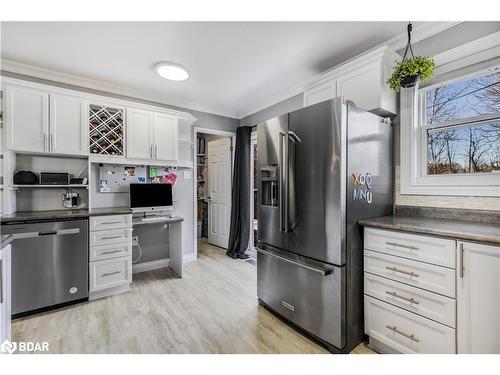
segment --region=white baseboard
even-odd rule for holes
[[[192,253],[188,254],[184,254],[183,257],[183,263],[187,263],[189,262],[196,261],[197,257],[196,257],[195,253]]]
[[[134,264],[132,266],[132,270],[133,274],[148,271],[169,267],[170,260],[169,258],[166,258],[162,259]]]

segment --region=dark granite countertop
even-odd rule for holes
[[[359,225],[366,226],[403,231],[415,233],[448,237],[460,240],[479,242],[496,245],[500,245],[500,224],[487,222],[483,222],[460,220],[455,220],[440,218],[401,216],[391,216],[393,215],[375,218],[359,220]]]
[[[30,222],[46,220],[71,219],[87,218],[91,216],[97,216],[121,214],[131,214],[132,212],[129,207],[113,207],[111,208],[97,208],[89,210],[88,209],[64,210],[33,211],[22,211],[11,214],[1,215],[0,220],[1,224],[9,224],[23,222]]]

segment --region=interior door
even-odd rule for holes
[[[7,340],[11,341],[11,283],[11,263],[10,261],[11,245],[8,245],[0,250],[0,344]]]
[[[231,150],[231,138],[224,138],[208,142],[208,182],[209,186],[208,193],[208,242],[227,249],[228,243],[230,225],[231,205],[231,169],[232,165]]]
[[[86,101],[76,96],[57,94],[50,94],[50,122],[49,147],[51,152],[62,154],[75,155],[84,155],[88,154],[87,140],[88,134]]]
[[[49,96],[48,92],[34,89],[15,86],[6,86],[6,117],[8,129],[7,140],[7,148],[12,150],[30,152],[49,152],[48,146],[49,120],[48,116],[49,106]]]
[[[156,159],[167,160],[178,160],[178,121],[176,117],[161,113],[154,113],[154,154]]]
[[[127,108],[127,157],[131,158],[152,159],[153,157],[153,112],[132,108]]]

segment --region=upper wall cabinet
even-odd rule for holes
[[[86,145],[87,138],[85,129],[86,119],[86,101],[76,96],[50,93],[46,91],[22,86],[9,85],[5,86],[6,100],[5,106],[7,135],[7,149],[20,152],[49,153],[82,156],[87,154]]]
[[[12,150],[24,152],[49,152],[48,140],[49,130],[49,96],[48,92],[35,89],[13,86],[5,86],[5,98],[6,134],[6,148]]]
[[[162,113],[154,113],[154,132],[155,154],[155,159],[166,160],[178,160],[178,119],[170,115]]]
[[[178,118],[168,114],[143,110],[134,108],[127,108],[127,158],[134,158],[174,161],[178,159]]]
[[[357,107],[385,116],[397,114],[397,94],[390,90],[386,82],[391,75],[394,62],[401,57],[387,47],[381,47],[330,70],[317,77],[307,84],[304,90],[304,105],[308,106],[319,102],[341,96],[354,102]]]
[[[127,157],[130,158],[153,159],[153,149],[154,145],[153,138],[153,112],[132,108],[127,108]]]
[[[57,94],[50,94],[50,118],[49,127],[51,151],[58,154],[75,155],[87,155],[87,143],[86,118],[87,104],[85,100],[76,96]]]

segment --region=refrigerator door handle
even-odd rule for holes
[[[277,259],[306,269],[313,272],[321,274],[322,276],[326,276],[330,275],[333,271],[330,269],[323,269],[314,267],[283,257],[264,250],[259,248],[256,248],[257,252]]]
[[[280,149],[280,161],[279,165],[280,183],[279,203],[280,217],[280,231],[287,232],[288,230],[288,142],[286,134],[281,131],[279,135],[280,137],[279,147]]]

